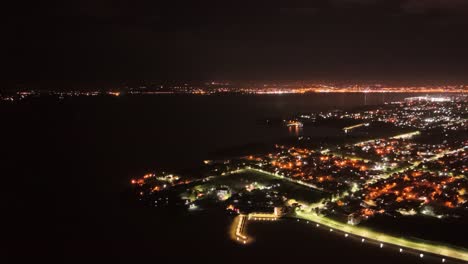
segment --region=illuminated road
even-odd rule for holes
[[[302,211],[296,211],[296,218],[307,220],[330,228],[330,231],[340,231],[346,234],[354,235],[364,239],[368,239],[380,242],[382,248],[386,243],[404,248],[415,250],[420,252],[433,254],[465,261],[468,261],[468,251],[454,248],[443,245],[433,244],[426,242],[419,242],[389,235],[377,232],[361,227],[353,226],[332,220],[328,218],[318,216],[314,213]],[[442,262],[446,262],[444,258]]]
[[[416,136],[420,135],[422,133],[419,131],[414,131],[416,132],[407,133],[399,135],[392,137],[390,138],[393,139],[408,139],[413,137]]]
[[[246,227],[248,219],[249,218],[245,215],[238,215],[234,220],[232,224],[230,229],[230,233],[231,239],[232,239],[237,242],[243,244],[251,243],[253,240],[247,236],[246,231]]]
[[[248,236],[246,231],[247,227],[248,221],[276,221],[280,218],[274,214],[256,213],[251,213],[253,214],[245,215],[241,214],[234,219],[229,232],[232,240],[242,244],[251,244],[254,240],[253,238]]]
[[[291,182],[296,184],[314,189],[319,191],[326,192],[325,190],[313,184],[307,183],[299,180],[295,180],[291,178],[283,176],[279,174],[273,173],[266,171],[254,168],[247,166],[245,168],[221,174],[223,176],[237,174],[248,172],[253,172],[258,173],[277,178],[283,180]]]
[[[419,135],[422,133],[419,131],[413,131],[415,132],[407,133],[390,137],[392,139],[406,139],[411,138],[415,136]],[[357,146],[373,142],[382,138],[378,138],[376,139],[366,140],[361,142],[355,143],[354,146]]]
[[[351,126],[346,127],[341,130],[343,130],[347,133],[351,130],[364,126],[368,126],[371,124],[367,123],[363,123],[359,124]]]
[[[264,213],[252,213],[248,215],[248,220],[263,221],[275,221],[279,219],[279,217],[278,216],[274,214]]]
[[[283,176],[278,174],[272,173],[258,169],[253,168],[249,167],[247,167],[243,170],[246,171],[250,171],[259,173],[267,175],[281,179],[287,181],[300,185],[307,187],[324,192],[325,192],[325,190],[313,184],[307,183],[299,180],[295,180],[291,178]]]

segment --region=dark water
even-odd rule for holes
[[[2,204],[5,232],[0,236],[2,257],[9,263],[20,260],[37,260],[43,258],[61,263],[81,263],[85,261],[121,262],[198,260],[234,263],[241,261],[249,263],[256,260],[328,262],[339,263],[348,260],[364,263],[412,263],[420,261],[412,257],[399,257],[394,252],[377,251],[303,228],[296,224],[254,225],[250,231],[258,238],[258,242],[246,248],[233,244],[226,235],[230,218],[222,213],[208,212],[195,215],[163,212],[140,206],[128,192],[129,179],[154,169],[183,167],[198,163],[218,150],[250,143],[269,142],[290,135],[286,128],[266,126],[262,121],[266,118],[283,117],[299,112],[307,112],[339,108],[344,109],[403,98],[410,95],[323,94],[300,96],[171,96],[69,99],[61,101],[42,99],[13,104],[0,105],[2,119],[1,174]],[[312,135],[324,132],[305,129],[304,133]]]

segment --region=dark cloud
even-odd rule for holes
[[[389,0],[330,0],[330,3],[336,8],[347,8],[356,11],[364,8],[368,11],[379,13],[395,12],[396,11],[408,14],[416,14],[435,13],[451,15],[458,14],[462,14],[468,12],[468,1],[464,0]]]
[[[333,5],[341,7],[343,6],[362,5],[379,5],[383,4],[389,1],[381,0],[330,0],[330,1]]]
[[[468,10],[468,2],[464,0],[406,0],[408,1],[403,1],[402,6],[403,10],[412,13],[439,12],[447,14],[451,14],[464,13]]]
[[[468,66],[468,40],[465,34],[468,16],[460,15],[467,6],[461,1],[397,0],[393,1],[373,0],[342,0],[314,1],[313,6],[305,8],[274,8],[206,7],[162,8],[153,0],[138,5],[131,1],[88,1],[63,1],[54,6],[37,5],[20,7],[17,12],[9,12],[2,43],[6,52],[3,62],[9,67],[5,76],[12,82],[63,80],[63,82],[111,81],[118,83],[127,80],[164,79],[212,79],[221,78],[258,79],[279,78],[284,79],[343,78],[374,79],[378,78],[399,79],[423,78],[429,76],[443,79],[449,76],[460,79],[467,78]]]

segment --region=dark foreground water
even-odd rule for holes
[[[80,263],[93,261],[136,263],[140,262],[199,261],[227,263],[265,261],[297,261],[339,263],[412,263],[419,262],[419,258],[400,256],[395,252],[366,247],[323,232],[318,232],[295,223],[255,224],[248,228],[258,241],[247,247],[239,246],[228,240],[227,231],[231,219],[222,213],[206,212],[195,215],[163,212],[140,206],[129,193],[129,179],[153,169],[190,166],[223,149],[251,143],[272,142],[291,134],[284,128],[267,126],[262,122],[265,118],[284,117],[296,113],[375,104],[402,98],[410,95],[325,94],[294,96],[170,96],[68,99],[61,101],[43,99],[11,104],[0,104],[2,137],[1,156],[1,187],[3,229],[0,239],[1,263],[11,263],[22,260],[36,261],[43,258],[61,263]],[[313,136],[322,136],[327,130],[305,129],[303,133]]]

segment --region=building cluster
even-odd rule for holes
[[[468,209],[468,141],[460,142],[459,149],[454,150],[446,149],[437,149],[441,155],[436,155],[429,159],[417,158],[411,167],[383,175],[378,180],[370,180],[357,191],[348,196],[342,197],[343,199],[329,203],[327,209],[350,215],[348,222],[356,224],[362,220],[377,214],[388,214],[393,216],[421,214],[441,218],[447,216],[454,216]]]
[[[0,101],[7,101],[12,102],[24,100],[30,98],[44,97],[48,97],[57,98],[61,100],[66,98],[79,97],[84,97],[107,96],[120,96],[122,92],[116,91],[111,91],[89,90],[69,90],[65,91],[53,90],[25,90],[27,91],[22,91],[10,93],[4,95],[0,94]]]
[[[412,97],[400,102],[391,103],[377,108],[353,111],[333,111],[299,115],[297,120],[312,121],[312,122],[329,119],[355,120],[361,123],[382,122],[392,124],[398,127],[405,128],[412,128],[424,130],[428,130],[436,128],[442,128],[448,131],[468,127],[468,103],[464,95],[449,97]]]
[[[20,91],[18,92],[6,94],[1,94],[0,92],[0,101],[10,102],[19,101],[32,97],[38,96],[41,94],[36,91]]]
[[[351,158],[330,154],[323,154],[309,149],[281,146],[277,146],[276,152],[263,156],[253,157],[251,156],[246,158],[250,167],[254,168],[287,178],[300,183],[305,184],[334,193],[338,193],[349,189],[358,184],[363,183],[373,175],[379,174],[379,170],[373,169],[376,167],[374,162]]]
[[[458,151],[448,155],[446,155],[437,160],[427,161],[420,165],[421,168],[434,172],[438,172],[441,174],[456,176],[462,175],[466,178],[468,178],[468,155],[467,151]],[[465,148],[468,147],[468,141],[465,141],[464,144]]]
[[[214,175],[195,179],[167,174],[149,174],[131,181],[142,197],[150,197],[155,206],[173,201],[191,208],[210,205],[214,202],[227,207],[229,211],[237,213],[268,212],[283,206],[291,210],[304,204],[300,199],[307,199],[295,189],[298,185],[309,193],[312,189],[324,193],[319,203],[316,198],[309,206],[318,214],[342,219],[353,225],[378,214],[386,214],[394,217],[419,214],[441,218],[446,217],[455,217],[461,214],[467,215],[468,205],[468,129],[467,125],[468,109],[466,96],[450,98],[418,97],[374,109],[352,112],[334,111],[312,115],[302,115],[298,118],[284,121],[289,127],[302,126],[301,120],[340,119],[366,120],[345,130],[353,130],[374,122],[390,122],[398,126],[417,128],[418,131],[389,137],[336,145],[325,149],[313,149],[304,145],[278,145],[269,153],[216,161],[204,161],[207,169],[203,175]],[[451,137],[457,133],[462,136]],[[285,186],[292,183],[295,187]]]
[[[392,216],[423,214],[440,218],[447,216],[456,216],[457,212],[468,209],[468,196],[466,191],[468,187],[468,181],[466,177],[460,176],[451,176],[447,174],[416,169],[393,174],[390,178],[366,186],[361,190],[331,205],[330,208],[340,211],[345,214],[354,215],[354,219],[360,218],[362,219],[370,217],[376,214],[388,214]]]
[[[215,81],[207,82],[176,82],[154,83],[146,85],[134,86],[129,86],[112,89],[57,90],[47,89],[12,90],[7,93],[0,92],[0,101],[12,101],[21,100],[32,95],[39,96],[55,96],[61,99],[68,97],[83,96],[111,95],[115,96],[124,95],[146,95],[169,94],[186,94],[201,95],[224,94],[232,93],[239,94],[275,95],[290,94],[323,93],[408,93],[433,94],[440,93],[461,94],[465,95],[468,91],[468,86],[462,85],[443,85],[421,86],[388,86],[380,84],[341,84],[337,83],[333,84],[300,81],[284,82],[230,82],[226,81],[220,82]],[[425,97],[415,97],[407,100],[407,103],[427,101]],[[428,100],[434,103],[441,103],[445,101],[436,99]]]
[[[264,190],[245,191],[236,192],[230,199],[226,201],[228,205],[226,209],[239,213],[246,213],[246,214],[254,212],[269,213],[273,212],[276,208],[280,208],[285,202],[285,198],[275,187],[264,189]]]
[[[224,93],[257,94],[294,94],[317,93],[410,93],[465,93],[468,89],[465,85],[448,85],[416,86],[390,86],[379,84],[363,84],[359,85],[353,84],[329,84],[313,82],[296,81],[288,82],[231,82],[225,81],[221,82],[215,81],[202,83],[182,83],[160,84],[135,88],[130,88],[129,93],[134,94],[161,93],[180,93],[204,95]]]
[[[455,146],[447,142],[445,143],[432,144],[428,143],[417,143],[409,139],[399,138],[392,138],[388,139],[379,139],[367,141],[355,144],[350,144],[338,147],[336,151],[343,155],[354,156],[373,161],[376,163],[377,168],[390,171],[391,169],[398,168],[403,168],[415,163],[431,159],[443,153],[453,150]]]
[[[416,141],[405,138],[395,138],[371,140],[337,147],[336,149],[319,152],[308,149],[292,147],[277,146],[277,151],[264,156],[250,156],[243,159],[242,163],[250,167],[276,175],[332,194],[331,199],[317,209],[317,213],[344,217],[349,216],[348,221],[353,224],[357,224],[361,221],[377,214],[388,214],[394,216],[420,214],[442,217],[447,216],[455,216],[459,211],[468,209],[468,196],[466,191],[468,187],[468,141],[452,143],[434,144],[417,143]]]
[[[193,179],[185,178],[176,175],[170,174],[161,173],[161,174],[150,173],[139,178],[131,180],[131,184],[135,186],[139,187],[140,195],[155,193],[164,190],[180,185],[188,184],[194,181]]]

